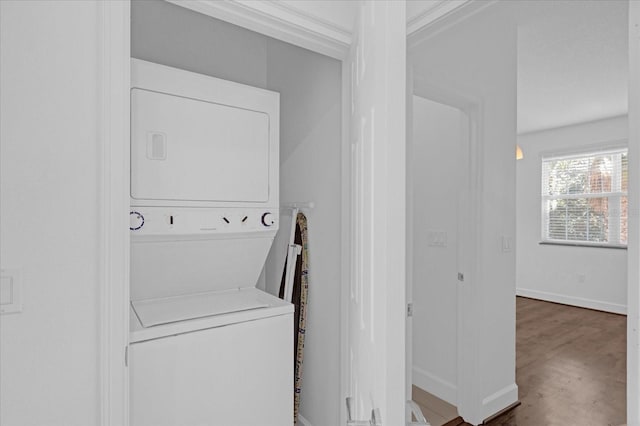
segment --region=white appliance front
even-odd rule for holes
[[[269,114],[251,110],[137,88],[131,91],[132,130],[131,163],[131,198],[138,200],[212,201],[224,202],[269,202]]]
[[[278,205],[279,173],[279,93],[136,59],[132,59],[131,66],[131,206],[230,207],[257,207],[276,211]]]
[[[194,426],[209,425],[232,426],[280,426],[293,425],[293,313],[253,320],[140,342],[132,343],[129,350],[131,407],[130,414],[130,424],[134,426]]]
[[[132,263],[130,267],[131,282],[135,284],[131,288],[131,299],[135,301],[156,298],[160,298],[233,289],[254,287],[261,273],[264,262],[272,243],[272,238],[256,236],[235,235],[230,237],[211,239],[194,239],[155,241],[142,240],[132,241],[131,248]]]
[[[278,196],[279,94],[199,74],[134,59],[132,63],[131,119],[131,293],[131,330],[128,357],[130,369],[130,419],[133,426],[259,425],[280,426],[293,425],[293,305],[255,288],[279,223],[279,200]]]
[[[131,121],[131,299],[135,301],[241,288],[255,287],[279,224],[279,166],[279,93],[132,58]]]

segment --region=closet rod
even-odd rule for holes
[[[281,208],[300,209],[312,209],[315,207],[315,203],[313,201],[310,201],[306,202],[298,202],[286,203],[282,204]]]

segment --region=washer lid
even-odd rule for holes
[[[250,297],[239,289],[232,290],[192,294],[162,298],[131,301],[132,307],[140,322],[145,328],[182,321],[243,311],[265,308],[271,305],[254,297]]]

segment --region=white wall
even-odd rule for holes
[[[620,313],[626,313],[627,287],[627,251],[621,249],[548,245],[540,245],[541,237],[541,153],[574,150],[587,150],[626,139],[628,130],[626,115],[570,126],[519,135],[517,140],[524,152],[524,158],[517,162],[517,272],[516,279],[518,295]]]
[[[413,54],[415,93],[425,97],[431,86],[448,91],[463,101],[480,106],[478,136],[481,147],[476,158],[478,168],[473,170],[470,177],[471,193],[467,200],[477,199],[479,211],[473,211],[469,235],[475,234],[478,240],[473,245],[476,254],[470,261],[471,269],[465,271],[465,282],[459,286],[462,323],[458,329],[459,336],[466,346],[459,346],[458,409],[467,422],[476,424],[517,400],[517,387],[515,382],[515,250],[502,250],[502,239],[513,240],[515,236],[515,170],[514,143],[516,139],[516,28],[514,20],[509,14],[509,2],[499,2],[468,19],[462,24],[444,30],[421,44]],[[461,157],[461,167],[466,167]]]
[[[313,201],[316,207],[305,212],[308,220],[309,242],[309,299],[306,330],[301,403],[300,414],[315,426],[339,424],[340,396],[340,335],[341,255],[340,251],[341,229],[341,67],[339,62],[281,42],[270,41],[268,45],[267,64],[267,88],[281,93],[281,136],[280,155],[281,203],[305,201]],[[266,267],[267,287],[279,286],[282,273],[282,266],[268,262]],[[279,229],[288,236],[291,228],[284,226]]]
[[[458,164],[460,157],[464,114],[458,109],[420,97],[413,96],[413,152],[412,156],[413,208],[413,358],[413,384],[453,404],[457,405],[457,260],[457,253],[459,173]],[[442,237],[444,232],[443,246],[433,239]]]
[[[0,5],[1,179],[1,268],[21,268],[23,276],[23,313],[4,315],[0,318],[0,424],[9,426],[28,425],[88,426],[97,424],[99,412],[98,381],[98,215],[99,163],[97,133],[97,64],[98,60],[97,3],[92,1],[42,2],[1,1]]]
[[[134,57],[206,74],[276,91],[281,93],[280,154],[280,198],[282,204],[293,201],[315,201],[315,208],[308,213],[309,229],[310,282],[301,409],[301,415],[314,426],[338,425],[340,409],[340,321],[341,221],[341,66],[340,62],[165,2],[147,2],[135,1],[132,8],[132,53]],[[275,293],[280,283],[282,266],[271,260],[266,266],[266,288]],[[283,220],[280,231],[288,233],[290,229]]]
[[[161,1],[132,0],[131,5],[131,55],[136,58],[198,73],[212,75],[216,77],[266,89],[266,47],[268,38],[252,31]]]

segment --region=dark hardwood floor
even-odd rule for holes
[[[517,330],[516,334],[517,356],[516,381],[518,385],[521,405],[486,424],[493,426],[618,426],[626,422],[626,316],[517,297]]]

